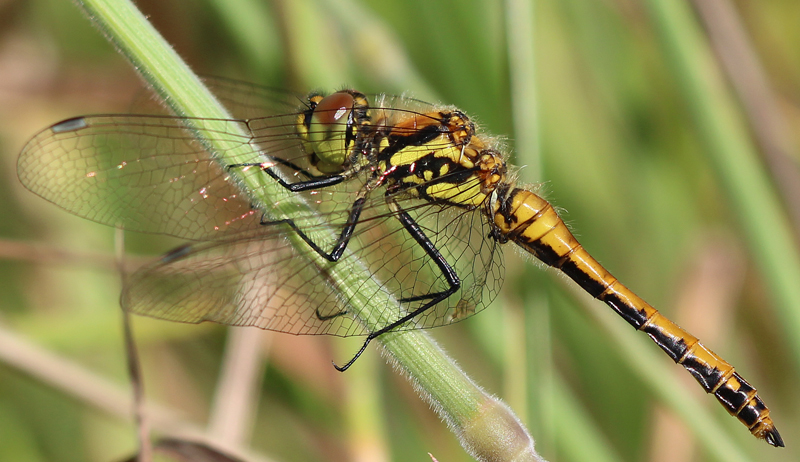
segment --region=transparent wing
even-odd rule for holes
[[[296,112],[297,107],[301,107],[307,103],[306,95],[289,92],[285,90],[267,87],[248,82],[213,76],[203,76],[202,81],[217,98],[230,112],[235,119],[251,119],[260,118],[266,115]]]
[[[122,306],[130,312],[166,320],[193,323],[208,321],[235,326],[254,326],[265,329],[296,334],[313,334],[354,335],[363,333],[350,316],[327,317],[325,313],[339,313],[342,305],[336,292],[321,278],[319,270],[292,247],[284,233],[290,231],[271,228],[241,235],[234,240],[214,241],[181,247],[157,261],[133,274],[126,283],[122,297]]]
[[[229,162],[245,164],[267,162],[278,157],[305,170],[313,169],[295,131],[296,112],[286,114],[243,120],[188,119],[166,116],[130,115],[89,116],[66,120],[42,131],[27,143],[19,157],[17,168],[20,181],[33,192],[74,214],[104,224],[134,231],[166,234],[192,240],[216,239],[257,226],[261,216],[253,207],[251,197],[231,182],[231,174],[224,169],[185,127],[188,121],[201,128],[216,127],[206,133],[209,138],[224,142],[239,154]],[[290,182],[303,180],[302,171],[276,166]],[[264,174],[257,167],[236,174]],[[311,201],[317,203],[324,194]]]
[[[202,76],[203,82],[231,112],[235,118],[247,119],[260,117],[266,114],[274,114],[281,113],[281,108],[288,104],[294,109],[303,105],[306,101],[304,95],[289,92],[248,82],[216,76]],[[411,112],[424,113],[443,107],[406,96],[379,94],[369,94],[368,98],[372,108],[387,108],[402,113]]]
[[[18,160],[18,175],[22,183],[33,192],[74,214],[101,223],[134,231],[161,233],[188,239],[211,239],[222,234],[245,229],[258,223],[259,217],[252,208],[249,199],[229,181],[229,176],[184,127],[182,119],[172,117],[111,115],[76,118],[55,125],[39,133],[25,147]],[[248,130],[252,137],[235,136],[232,130],[216,131],[212,136],[239,147],[245,147],[241,162],[261,162],[264,158],[259,146],[267,146],[271,152],[298,150],[298,140],[290,132],[288,116],[277,116],[268,130],[261,128],[258,134]],[[243,122],[230,120],[221,122],[229,126]],[[209,121],[199,119],[193,122],[203,125]]]
[[[287,114],[248,119],[216,120],[140,115],[106,115],[81,117],[61,122],[37,134],[24,148],[18,160],[17,170],[21,182],[33,192],[74,214],[100,223],[133,231],[165,234],[192,240],[212,240],[250,229],[261,221],[261,213],[253,207],[252,192],[242,191],[231,179],[231,174],[223,168],[186,128],[187,121],[206,130],[209,138],[226,143],[239,154],[229,162],[245,164],[268,162],[280,159],[294,165],[297,169],[278,164],[274,167],[292,182],[305,180],[315,172],[296,132],[297,109]],[[349,196],[361,186],[356,181],[350,185],[303,193],[308,203],[326,213],[339,208],[344,213],[355,198]],[[265,175],[257,166],[235,172],[241,175]],[[284,202],[289,192],[273,200]],[[264,210],[270,212],[275,208],[265,203]],[[384,109],[381,114],[391,114],[392,110]]]
[[[285,224],[260,226],[250,233],[238,235],[233,239],[184,246],[132,275],[123,294],[123,306],[133,313],[174,321],[196,323],[208,321],[229,325],[248,326],[296,334],[329,334],[343,336],[368,334],[367,330],[354,318],[350,300],[337,291],[326,270],[297,251],[286,237],[294,231]],[[496,240],[487,238],[489,227],[480,211],[455,210],[410,197],[398,197],[397,201],[417,222],[461,280],[461,289],[399,329],[429,328],[459,321],[479,311],[496,296],[503,278],[502,258]],[[448,283],[433,259],[414,241],[386,205],[384,196],[369,199],[346,253],[339,262],[329,264],[348,267],[353,259],[366,269],[376,283],[376,289],[358,288],[359,296],[373,299],[373,290],[392,293],[396,299],[410,299],[448,289]],[[400,319],[427,300],[389,304],[377,307],[386,325]],[[301,227],[305,232],[314,233],[315,225],[304,222]]]
[[[113,115],[84,117],[61,122],[35,136],[21,153],[17,168],[21,180],[29,189],[72,213],[105,224],[136,231],[161,233],[204,242],[183,247],[132,275],[123,294],[124,306],[132,312],[175,321],[192,322],[212,321],[232,325],[249,325],[292,333],[350,335],[366,333],[352,318],[348,301],[333,289],[324,270],[289,246],[287,236],[295,231],[286,224],[262,225],[262,213],[253,207],[249,194],[233,184],[226,169],[218,165],[185,128],[185,119],[167,116]],[[358,258],[383,290],[413,301],[380,308],[388,324],[427,302],[425,295],[444,291],[450,286],[436,262],[410,236],[386,205],[384,191],[364,192],[371,169],[366,168],[343,184],[300,193],[311,207],[277,213],[276,203],[263,205],[272,220],[292,220],[297,230],[320,238],[314,242],[327,252],[332,249],[359,193],[368,196],[360,219],[340,265]],[[457,292],[402,328],[431,327],[461,320],[482,308],[496,293],[503,273],[495,241],[487,238],[489,228],[480,212],[445,207],[398,193],[394,200],[416,220],[425,234],[462,280]],[[225,121],[192,119],[192,124],[218,127],[209,136],[239,148],[238,164],[285,161],[274,166],[290,181],[303,181],[316,173],[295,132],[298,97],[237,81],[217,80],[209,84],[239,119]],[[430,105],[406,98],[381,99],[373,117],[386,126],[416,110],[434,112]],[[241,167],[240,175],[267,175],[259,167]],[[276,201],[284,202],[292,193],[287,190]],[[334,231],[319,232],[321,222]],[[414,118],[430,116],[414,112]]]
[[[490,227],[480,210],[467,210],[444,206],[411,198],[398,198],[397,203],[411,215],[448,265],[454,269],[461,283],[460,288],[446,299],[431,307],[410,323],[397,330],[442,326],[462,320],[480,311],[494,299],[502,285],[503,275],[502,251],[496,240],[488,238]],[[364,260],[368,261],[370,270],[381,283],[383,288],[394,294],[397,299],[414,299],[427,294],[441,293],[451,287],[434,259],[402,228],[397,219],[390,220],[381,224],[380,231],[367,228],[366,232],[381,232],[386,236],[382,239],[362,240],[357,254]],[[417,301],[386,307],[385,310],[395,310],[387,317],[397,320],[426,303],[428,298]]]

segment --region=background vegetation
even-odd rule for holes
[[[752,438],[680,369],[603,305],[587,299],[562,278],[509,250],[505,291],[488,310],[460,324],[431,331],[474,379],[507,402],[530,428],[540,453],[552,461],[798,460],[800,406],[795,386],[800,377],[800,333],[794,328],[800,309],[774,272],[795,272],[798,213],[797,139],[800,93],[800,4],[793,1],[697,2],[735,12],[733,28],[726,28],[721,10],[699,10],[713,21],[674,21],[653,2],[627,0],[535,2],[535,14],[520,12],[518,3],[450,2],[175,0],[136,3],[198,73],[227,76],[300,91],[349,85],[370,92],[404,93],[457,106],[479,120],[483,130],[508,137],[509,150],[525,183],[540,183],[545,196],[560,208],[586,248],[627,285],[731,362],[762,393],[789,448],[778,450]],[[57,120],[79,114],[126,111],[142,85],[134,71],[72,4],[55,0],[0,2],[0,323],[0,461],[104,461],[121,459],[135,451],[135,430],[126,413],[127,382],[118,304],[119,277],[114,269],[114,230],[70,216],[27,192],[16,180],[15,158],[28,137]],[[451,433],[372,347],[346,375],[334,372],[329,360],[347,358],[360,341],[257,333],[250,370],[224,356],[232,347],[227,329],[217,326],[187,326],[135,318],[148,399],[159,406],[153,426],[159,430],[211,426],[234,447],[248,447],[272,461],[426,460],[428,451],[440,461],[469,460]],[[786,210],[794,230],[782,262],[765,262],[755,226],[772,221],[742,206],[742,193],[759,194],[758,177],[730,180],[738,158],[725,158],[725,139],[748,152],[751,143],[777,192],[758,202],[763,208]],[[227,417],[218,376],[222,370],[251,375],[255,389],[240,413]],[[160,253],[171,244],[166,239],[129,235],[126,244],[133,258]],[[691,44],[693,63],[681,58],[676,38],[688,38],[703,24],[722,54],[704,55],[708,37]],[[702,94],[691,91],[723,55],[734,80],[714,79]],[[707,95],[730,97],[735,106],[704,104]],[[714,122],[730,130],[715,142]],[[536,61],[525,61],[530,46]]]

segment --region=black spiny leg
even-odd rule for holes
[[[336,262],[342,255],[351,238],[356,225],[358,221],[365,202],[365,197],[359,197],[354,203],[351,209],[349,218],[331,252],[327,253],[320,247],[297,226],[292,219],[286,219],[268,222],[262,222],[261,225],[270,225],[285,224],[289,226],[316,252],[321,256],[332,262]],[[330,315],[323,315],[318,308],[315,312],[317,318],[321,321],[326,321],[347,314],[346,309]]]
[[[348,176],[344,174],[325,176],[315,176],[291,162],[280,158],[268,156],[270,161],[295,170],[310,179],[294,183],[288,183],[269,166],[265,163],[251,163],[233,164],[226,166],[228,170],[235,168],[257,167],[277,181],[280,185],[292,192],[299,192],[336,185],[346,180]],[[273,221],[261,220],[261,225],[270,225],[287,224],[314,250],[321,256],[332,262],[336,262],[342,255],[352,235],[366,199],[363,193],[354,203],[351,208],[349,217],[332,251],[328,253],[320,247],[299,228],[292,219],[285,219]]]
[[[387,201],[395,213],[397,218],[406,230],[434,261],[447,281],[449,286],[446,290],[429,294],[401,299],[400,302],[424,300],[430,300],[401,318],[378,330],[369,334],[366,338],[362,346],[353,357],[344,366],[339,366],[334,363],[334,367],[341,372],[347,370],[362,354],[372,340],[383,334],[391,331],[420,315],[438,303],[446,299],[460,288],[461,282],[453,267],[449,264],[411,216],[404,210],[391,198],[387,194]]]
[[[271,168],[273,167],[264,163],[252,163],[232,164],[227,166],[226,169],[253,167],[257,167],[274,179],[282,186],[292,192],[297,192],[306,191],[311,189],[322,188],[341,183],[349,177],[343,174],[324,176],[315,176],[291,162],[283,159],[269,156],[269,161],[285,166],[300,173],[309,179],[305,181],[290,183],[286,181]]]
[[[356,225],[358,221],[365,202],[365,197],[359,197],[354,203],[350,211],[350,215],[338,239],[331,252],[329,253],[324,250],[309,237],[296,225],[292,219],[284,219],[273,221],[261,221],[262,225],[271,225],[285,224],[289,226],[315,251],[321,256],[332,262],[336,262],[341,257],[351,238]]]
[[[324,250],[297,226],[293,219],[287,219],[268,221],[262,216],[260,224],[269,226],[283,224],[290,226],[311,248],[321,256],[332,262],[336,262],[341,257],[351,238],[367,197],[363,195],[356,200],[351,208],[348,219],[330,254]],[[347,175],[315,176],[291,162],[280,158],[269,157],[270,161],[277,163],[297,171],[310,180],[293,183],[288,183],[276,173],[266,163],[245,163],[228,165],[226,169],[253,167],[257,167],[277,181],[280,185],[292,192],[298,192],[336,185],[347,179]],[[318,308],[315,312],[317,318],[323,322],[346,314],[346,310],[329,315],[323,315]]]
[[[292,162],[282,158],[265,155],[266,158],[271,162],[285,166],[291,169],[301,173],[308,178],[312,178],[316,177],[304,169],[298,166]],[[227,166],[226,169],[229,170],[235,168],[254,167],[258,167],[262,169],[267,168],[272,168],[265,165],[265,163],[242,163],[240,164],[232,164]]]

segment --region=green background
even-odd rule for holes
[[[536,1],[534,16],[509,13],[514,3],[386,1],[138,1],[155,26],[198,73],[226,76],[301,91],[352,86],[366,92],[402,93],[459,107],[478,121],[483,131],[505,137],[522,183],[539,185],[589,251],[628,286],[733,364],[761,392],[789,448],[776,450],[754,439],[684,372],[606,308],[574,291],[564,278],[508,248],[506,289],[489,309],[463,323],[431,332],[476,381],[508,402],[530,429],[540,453],[550,461],[611,460],[714,460],[708,444],[724,447],[741,460],[798,460],[800,362],[789,316],[800,308],[781,304],[745,224],[764,222],[759,214],[741,210],[736,194],[756,188],[746,180],[732,186],[708,142],[708,127],[697,116],[699,99],[686,90],[693,77],[673,56],[658,13],[646,1]],[[127,383],[118,306],[119,278],[114,269],[114,230],[66,214],[26,191],[16,180],[15,158],[27,139],[50,123],[79,114],[126,111],[142,84],[131,67],[71,3],[37,0],[0,3],[0,308],[0,329],[18,335],[19,344],[3,343],[4,357],[25,358],[22,367],[9,359],[0,363],[0,461],[115,461],[135,452],[135,427],[119,415],[119,402],[97,382],[80,382],[80,373],[89,372],[126,392]],[[266,334],[263,341],[266,358],[247,446],[273,460],[357,460],[427,460],[429,451],[440,461],[470,460],[452,435],[402,377],[384,364],[372,347],[348,374],[335,373],[329,360],[347,358],[360,341]],[[218,326],[186,326],[136,318],[134,326],[141,353],[148,397],[202,427],[208,419],[225,348],[226,329]],[[786,165],[765,156],[764,162],[796,183],[800,86],[800,5],[793,1],[734,2],[745,36],[774,92],[773,111],[785,128],[770,135],[792,159]],[[657,384],[706,409],[722,432],[712,437],[682,427]],[[128,235],[125,242],[133,257],[158,254],[172,244],[163,238]],[[79,369],[61,370],[37,356],[22,355],[29,341]],[[729,139],[746,138],[771,115],[762,113],[737,126]],[[520,20],[534,40],[515,41],[509,18]],[[525,44],[534,48],[534,75],[525,73]],[[776,204],[789,210],[798,198],[789,191]],[[52,384],[42,377],[49,371],[64,381]],[[694,23],[674,33],[688,37]],[[716,90],[729,91],[726,81],[718,80]]]

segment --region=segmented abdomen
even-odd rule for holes
[[[516,189],[497,192],[500,196],[491,211],[499,238],[513,241],[548,265],[560,269],[594,297],[603,301],[635,328],[648,334],[674,361],[687,369],[708,393],[713,393],[724,407],[746,425],[754,436],[764,439],[773,446],[783,446],[783,442],[769,415],[769,410],[758,396],[756,390],[737,374],[732,366],[700,343],[698,339],[668,319],[622,284],[599,264],[577,241],[549,203],[530,191]]]

